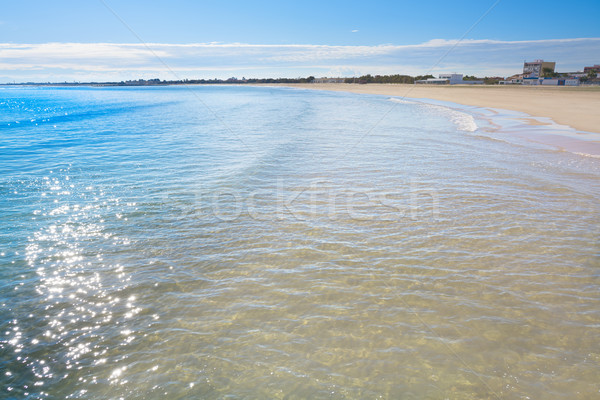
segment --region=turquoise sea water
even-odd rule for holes
[[[600,160],[526,140],[526,127],[490,130],[490,116],[436,105],[391,100],[386,97],[262,87],[46,88],[0,87],[0,398],[241,398],[587,399],[600,397]]]

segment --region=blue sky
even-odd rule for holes
[[[248,77],[360,75],[366,73],[405,73],[409,74],[455,72],[482,75],[509,75],[520,71],[524,59],[541,58],[557,62],[557,69],[562,71],[581,70],[584,65],[600,64],[600,1],[565,2],[500,0],[489,13],[485,14],[496,1],[410,2],[400,1],[309,1],[297,2],[275,1],[228,1],[212,2],[181,0],[159,1],[74,0],[34,1],[3,2],[0,17],[0,82],[31,81],[115,80],[158,77],[162,79]],[[465,40],[457,44],[466,32]]]

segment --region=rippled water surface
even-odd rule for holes
[[[470,115],[443,107],[392,101],[384,97],[270,88],[230,87],[164,87],[156,88],[0,88],[0,398],[241,398],[568,399],[600,398],[600,159],[504,139],[502,132],[485,132]]]

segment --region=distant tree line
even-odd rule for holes
[[[194,84],[286,84],[311,83],[316,80],[314,76],[307,77],[291,78],[240,78],[233,77],[226,79],[191,79],[177,80],[143,79],[114,82],[75,82],[53,83],[37,83],[33,82],[21,83],[15,85],[64,86],[94,85],[99,86],[148,86]],[[344,83],[349,83],[368,84],[372,83],[387,84],[412,84],[419,80],[423,80],[434,78],[433,74],[413,76],[397,74],[393,75],[372,75],[368,74],[358,77],[348,78],[344,78]],[[504,78],[498,77],[490,77],[480,78],[466,75],[462,80],[482,80],[486,84],[496,84]],[[587,79],[592,80],[597,77],[595,73],[590,73]]]
[[[277,83],[287,84],[294,83],[312,83],[315,79],[314,75],[304,78],[254,78],[246,79],[245,77],[240,79],[234,77],[226,79],[196,79],[174,80],[166,80],[154,79],[146,80],[142,79],[131,81],[112,82],[106,84],[121,86],[137,86],[160,85],[196,84],[259,84],[264,83],[268,84]]]
[[[413,77],[408,75],[401,75],[397,74],[393,75],[377,75],[373,76],[369,74],[354,78],[346,78],[344,83],[357,83],[361,84],[376,83],[382,83],[405,84],[413,84],[417,80],[421,80],[430,78],[434,78],[433,75],[426,75]]]
[[[463,78],[464,81],[482,81],[487,85],[491,85],[498,84],[500,81],[505,80],[501,77],[486,77],[482,78],[474,76],[465,75]]]
[[[310,76],[305,78],[252,78],[246,79],[245,77],[240,79],[234,77],[227,79],[191,79],[167,81],[162,81],[158,79],[130,81],[117,83],[117,85],[166,85],[189,84],[282,84],[305,83],[311,83],[315,81],[315,76]],[[391,75],[374,75],[369,74],[358,77],[345,78],[343,82],[348,83],[368,84],[372,83],[385,84],[412,84],[419,80],[424,80],[434,78],[432,74],[413,76],[397,74]],[[468,75],[463,77],[463,80],[480,80],[487,84],[497,84],[503,77],[490,77],[480,78]]]

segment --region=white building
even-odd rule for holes
[[[541,85],[563,86],[579,86],[579,79],[575,78],[562,78],[564,79],[556,78],[553,78],[549,79],[539,79]]]
[[[448,83],[452,85],[453,84],[462,84],[463,82],[463,75],[461,74],[440,74],[438,79],[444,79],[448,80]]]
[[[440,74],[438,79],[434,78],[430,78],[426,80],[419,80],[414,83],[421,84],[448,84],[452,85],[457,84],[483,84],[483,81],[467,81],[463,80],[463,74]]]
[[[573,73],[568,73],[564,74],[566,75],[570,78],[582,78],[587,77],[587,73],[581,72],[575,72]]]
[[[579,86],[580,83],[578,78],[523,78],[523,85],[540,85],[561,86]]]
[[[429,79],[423,80],[419,80],[415,81],[415,84],[433,84],[444,85],[449,83],[450,82],[446,79],[442,79],[430,78]]]

